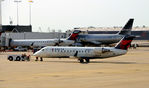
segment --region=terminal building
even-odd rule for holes
[[[2,30],[0,31],[5,32],[32,32],[32,26],[30,25],[2,25]]]
[[[119,32],[122,28],[120,27],[106,27],[108,28],[103,27],[100,27],[96,28],[75,28],[72,30],[68,30],[65,32],[48,32],[50,33],[46,32],[47,33],[41,32],[23,32],[25,31],[21,32],[8,32],[10,31],[3,33],[2,32],[1,39],[1,46],[8,46],[9,44],[9,40],[12,39],[48,39],[61,38],[65,38],[69,36],[73,30],[78,29],[76,30],[81,30],[82,32],[82,34],[115,34]],[[138,36],[140,36],[134,39],[136,40],[149,40],[149,28],[147,27],[134,27],[132,30],[132,35]]]
[[[66,37],[66,33],[53,32],[47,33],[33,32],[26,32],[18,33],[14,33],[4,32],[6,33],[2,33],[1,38],[1,44],[0,42],[1,46],[7,46],[11,45],[9,44],[12,38],[13,39],[48,39],[61,38],[65,38]]]

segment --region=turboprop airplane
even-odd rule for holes
[[[116,34],[79,34],[77,40],[76,38],[76,43],[74,45],[76,44],[77,46],[77,44],[80,45],[84,46],[87,45],[95,46],[104,45],[104,44],[107,45],[119,42],[125,35],[131,35],[131,31],[133,24],[134,19],[129,19],[129,20],[126,24],[122,29],[121,31],[120,31]]]
[[[66,58],[73,57],[77,58],[80,62],[81,63],[85,62],[83,61],[85,60],[88,64],[90,61],[90,59],[96,59],[105,58],[118,56],[123,55],[127,53],[127,49],[128,49],[134,37],[135,38],[134,36],[133,36],[126,36],[122,38],[118,44],[114,47],[59,47],[49,46],[45,47],[38,51],[34,53],[34,56],[39,57],[42,59],[43,58]]]
[[[10,46],[29,46],[30,48],[30,46],[34,47],[38,47],[51,46],[68,46],[74,43],[77,38],[78,34],[82,31],[78,30],[74,30],[74,31],[68,38],[64,39],[26,39],[18,40],[20,39],[16,40],[11,40],[10,42]]]

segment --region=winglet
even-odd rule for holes
[[[134,19],[132,18],[130,19],[129,20],[122,29],[118,34],[125,35],[131,35],[131,30],[133,25]]]
[[[77,37],[81,31],[79,30],[74,30],[72,34],[66,39],[69,40],[76,40],[77,38]]]
[[[135,37],[136,36],[126,36],[120,40],[120,42],[114,47],[117,49],[127,50],[130,46],[132,41]]]

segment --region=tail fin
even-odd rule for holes
[[[77,37],[81,31],[79,30],[74,30],[72,34],[66,39],[69,40],[76,40],[77,38]]]
[[[125,35],[131,35],[131,31],[133,24],[134,19],[129,19],[129,20],[122,29],[118,34]]]
[[[114,47],[117,49],[127,50],[130,46],[132,41],[135,37],[136,36],[126,36],[120,40],[120,42]]]

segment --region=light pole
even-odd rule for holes
[[[15,3],[17,3],[17,27],[19,24],[19,20],[18,7],[18,3],[22,2],[20,1],[22,0],[14,0]]]
[[[31,0],[29,0],[29,23],[31,27],[31,3],[33,3],[33,1]]]
[[[0,33],[2,30],[2,17],[1,12],[2,14],[1,7],[1,2],[5,0],[0,0]]]

